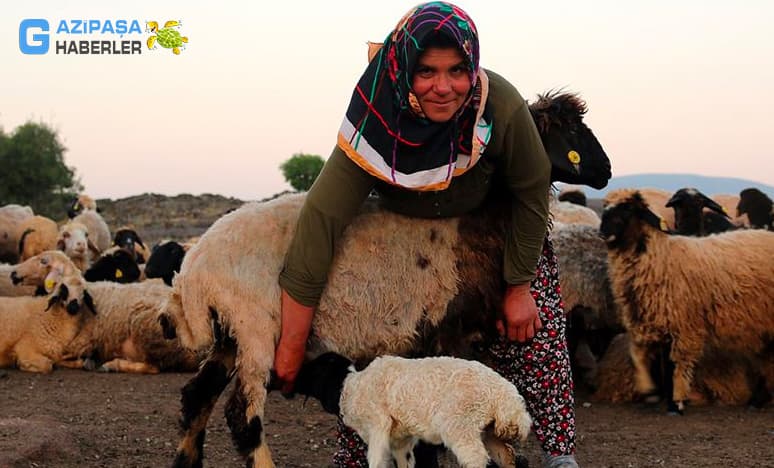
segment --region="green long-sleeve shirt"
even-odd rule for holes
[[[488,70],[489,82],[488,110],[493,121],[491,138],[482,157],[475,166],[453,180],[446,190],[434,192],[411,191],[380,181],[363,170],[347,157],[342,150],[336,147],[309,192],[300,214],[296,233],[287,253],[284,268],[279,277],[280,286],[301,304],[312,306],[317,304],[324,289],[335,249],[346,227],[357,213],[372,189],[376,189],[385,208],[410,216],[423,217],[439,217],[458,216],[475,208],[484,200],[498,172],[512,195],[511,228],[507,234],[504,252],[504,279],[509,285],[525,284],[533,279],[546,230],[548,214],[548,193],[550,182],[550,164],[525,101],[514,87],[502,77]]]

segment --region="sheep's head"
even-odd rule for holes
[[[593,133],[583,122],[583,116],[587,111],[586,103],[576,94],[568,93],[549,92],[539,96],[537,101],[529,106],[530,111],[540,134],[544,146],[552,164],[551,180],[575,184],[585,184],[597,189],[605,188],[611,176],[610,162],[603,148]]]
[[[135,230],[127,227],[124,227],[117,230],[114,236],[113,245],[118,247],[128,252],[137,261],[137,245],[144,249],[145,247],[140,237]]]
[[[665,205],[667,207],[673,208],[675,212],[675,224],[679,233],[693,235],[704,234],[703,221],[703,209],[707,208],[721,215],[726,218],[730,219],[723,207],[713,200],[694,188],[682,188],[675,192]]]
[[[340,411],[340,400],[344,381],[351,371],[354,370],[352,361],[336,353],[327,352],[304,364],[300,370],[294,384],[294,392],[318,399],[325,410],[332,414],[338,415]]]
[[[59,233],[57,240],[57,249],[63,251],[68,256],[72,258],[83,258],[87,256],[89,251],[98,256],[99,250],[92,242],[89,238],[88,228],[84,224],[77,222],[71,221],[61,227]]]
[[[53,291],[55,284],[59,282],[63,277],[79,274],[78,270],[69,257],[63,252],[55,250],[49,250],[41,253],[28,259],[15,267],[11,273],[12,282],[17,285],[21,284],[37,286],[45,288],[44,295]]]
[[[171,286],[173,277],[175,273],[180,271],[183,259],[186,253],[186,249],[180,244],[174,241],[166,241],[166,242],[155,245],[150,256],[146,263],[145,274],[147,278],[162,278],[165,283]]]
[[[79,275],[73,275],[61,278],[60,282],[55,285],[53,291],[49,296],[47,310],[59,303],[64,307],[68,314],[75,315],[85,306],[91,311],[93,315],[96,315],[96,310],[91,296],[86,288],[86,281]]]
[[[604,210],[600,227],[600,232],[609,248],[623,249],[636,246],[639,250],[644,249],[644,240],[643,225],[649,225],[660,231],[667,231],[666,225],[662,218],[652,212],[640,193],[635,191],[630,197],[620,202],[609,204]]]
[[[81,194],[78,196],[73,198],[69,204],[68,203],[67,212],[68,216],[70,219],[74,218],[84,210],[93,210],[99,212],[99,211],[93,198],[85,194]]]
[[[755,188],[748,188],[740,191],[740,200],[737,207],[737,217],[746,214],[749,219],[751,225],[756,228],[765,228],[771,226],[774,221],[774,202],[763,192]]]

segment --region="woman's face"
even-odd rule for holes
[[[445,48],[429,47],[419,58],[413,77],[413,91],[423,111],[428,119],[435,122],[445,122],[450,120],[465,102],[471,87],[469,70],[462,55],[457,48]]]

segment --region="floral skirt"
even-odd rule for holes
[[[533,418],[533,431],[546,454],[553,456],[574,454],[575,450],[575,421],[573,387],[569,356],[565,333],[566,322],[561,299],[557,261],[550,239],[547,238],[538,264],[536,277],[531,284],[531,291],[538,307],[543,327],[532,339],[525,343],[510,342],[502,337],[489,345],[488,349],[495,370],[514,384],[525,399],[529,411]],[[337,440],[338,448],[334,456],[333,464],[337,467],[367,467],[367,446],[359,436],[339,420]]]

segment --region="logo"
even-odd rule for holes
[[[150,21],[146,22],[146,32],[154,34],[147,39],[147,47],[151,50],[156,49],[156,44],[167,49],[172,49],[173,54],[178,55],[188,42],[188,37],[182,36],[177,29],[181,26],[182,21],[170,20],[165,22],[163,28],[159,29],[158,21]]]
[[[22,53],[30,55],[41,55],[48,52],[50,39],[48,34],[49,28],[49,24],[47,20],[43,19],[26,19],[20,22],[19,31],[19,47]],[[45,32],[45,34],[35,32],[35,30]]]

